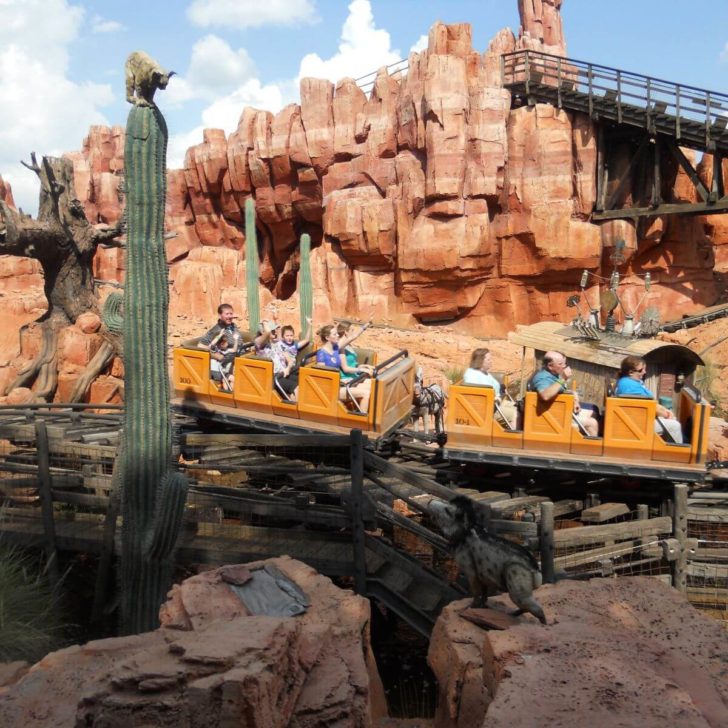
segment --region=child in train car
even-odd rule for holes
[[[345,403],[350,400],[349,394],[355,399],[361,412],[367,412],[371,395],[371,379],[366,379],[352,386],[346,386],[346,382],[350,381],[361,374],[371,374],[373,370],[365,365],[359,365],[352,368],[346,361],[346,354],[341,354],[351,342],[360,336],[372,323],[368,322],[350,335],[340,336],[337,326],[333,324],[327,325],[321,328],[318,333],[321,341],[321,345],[316,354],[316,363],[339,370],[342,384],[339,393],[339,398]]]
[[[271,360],[273,365],[274,384],[279,394],[283,394],[285,399],[293,402],[297,400],[298,394],[299,375],[294,357],[289,356],[280,345],[279,333],[281,328],[277,322],[266,320],[260,322],[257,335],[254,341],[256,354],[261,357]]]
[[[654,394],[644,385],[643,380],[647,371],[645,359],[631,355],[623,359],[620,366],[620,372],[615,391],[615,396],[624,396],[635,395],[641,397],[655,398]],[[656,417],[654,428],[656,433],[661,434],[666,430],[673,443],[683,444],[684,439],[681,424],[676,420],[672,411],[657,402],[656,408]]]
[[[490,372],[493,360],[490,349],[482,347],[474,350],[471,355],[470,365],[463,375],[463,383],[492,387],[495,391],[496,403],[496,420],[513,430],[518,429],[520,415],[513,401],[502,397],[502,388],[500,383]]]
[[[312,340],[312,320],[309,316],[306,320],[307,324],[306,331],[301,333],[306,335],[300,340],[296,341],[294,327],[290,325],[284,325],[281,330],[281,335],[278,344],[279,348],[289,357],[295,362],[299,353],[310,345]]]
[[[214,381],[220,383],[223,390],[228,392],[232,391],[234,380],[234,376],[232,371],[235,353],[234,342],[229,341],[229,335],[223,331],[216,338],[212,340],[209,346],[210,356],[210,378]]]

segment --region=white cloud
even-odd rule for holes
[[[193,48],[188,71],[184,77],[176,76],[165,94],[165,104],[174,107],[192,99],[214,99],[233,90],[249,81],[256,73],[255,65],[244,47],[234,51],[227,42],[215,35],[210,34],[196,42]]]
[[[427,34],[420,35],[420,37],[410,49],[410,52],[420,52],[427,49],[429,39]]]
[[[94,34],[103,34],[116,32],[126,30],[126,27],[120,22],[112,20],[107,20],[96,14],[91,21],[91,29]]]
[[[228,134],[236,129],[243,109],[248,106],[276,113],[284,106],[284,94],[281,87],[274,84],[264,85],[257,79],[251,79],[230,94],[217,100],[205,109],[202,115],[203,123],[206,128],[223,128]]]
[[[182,133],[170,135],[168,140],[167,157],[167,167],[173,169],[179,169],[184,167],[184,161],[186,152],[189,147],[199,144],[203,141],[203,126],[199,126],[190,131]]]
[[[0,172],[12,185],[16,204],[31,212],[36,211],[38,187],[35,177],[20,166],[19,160],[28,160],[31,151],[36,151],[40,155],[59,155],[63,152],[77,148],[91,124],[108,124],[100,108],[111,103],[113,96],[110,84],[75,83],[68,78],[68,47],[76,38],[83,20],[83,8],[69,5],[66,0],[1,0],[2,22],[0,26],[0,165]]]
[[[300,63],[299,78],[308,77],[325,78],[335,82],[346,76],[357,78],[369,73],[382,66],[388,65],[401,59],[401,54],[399,50],[391,48],[391,38],[386,30],[376,28],[370,2],[369,0],[353,0],[348,7],[349,13],[343,26],[338,51],[334,56],[325,60],[315,53],[306,55]]]
[[[195,0],[187,7],[187,15],[191,22],[201,27],[220,26],[243,29],[268,25],[291,25],[303,23],[310,24],[317,20],[314,5],[310,0]]]

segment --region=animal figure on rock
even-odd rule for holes
[[[448,503],[435,500],[430,505],[430,513],[453,549],[456,562],[467,578],[473,597],[472,607],[486,607],[488,588],[499,591],[507,591],[511,599],[518,608],[514,614],[531,613],[543,623],[547,623],[543,609],[533,596],[533,590],[541,585],[541,577],[536,560],[529,551],[515,543],[490,534],[477,523],[475,509],[471,500],[464,496],[457,496]]]
[[[419,421],[422,420],[424,433],[429,433],[429,421],[430,417],[434,418],[435,431],[438,435],[444,431],[443,422],[446,396],[439,384],[424,385],[423,369],[419,367],[416,372],[413,390],[413,402],[414,408],[412,417],[416,433],[419,429]]]
[[[171,77],[175,75],[174,71],[166,71],[153,59],[146,53],[142,51],[134,51],[128,57],[125,65],[126,95],[127,102],[140,106],[154,106],[153,98],[156,90],[166,88]]]

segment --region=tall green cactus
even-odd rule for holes
[[[252,198],[248,198],[245,203],[246,239],[246,279],[249,328],[252,333],[257,330],[260,320],[259,273],[259,261],[255,220],[255,205]]]
[[[167,358],[168,278],[164,241],[167,127],[164,119],[156,106],[133,106],[127,120],[125,151],[127,238],[126,274],[124,296],[123,338],[125,366],[125,419],[124,440],[121,456],[123,484],[122,501],[123,526],[120,579],[121,599],[121,630],[127,633],[147,631],[158,627],[158,610],[171,583],[173,553],[182,520],[187,487],[185,476],[173,471]]]
[[[301,335],[306,337],[308,328],[308,319],[312,318],[313,306],[313,294],[310,261],[311,242],[309,234],[302,234],[300,240],[300,254],[299,287],[300,323]]]

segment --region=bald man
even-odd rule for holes
[[[549,402],[562,393],[568,390],[567,381],[573,375],[564,355],[557,351],[549,351],[544,354],[542,361],[542,368],[531,378],[528,387],[531,391],[537,392],[540,399],[545,402]],[[590,409],[581,409],[578,396],[574,391],[574,412],[577,419],[588,435],[593,436],[598,436],[599,423],[594,416],[594,412]]]

